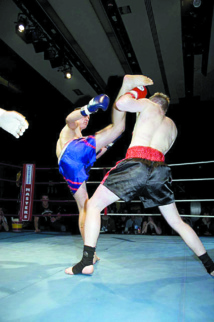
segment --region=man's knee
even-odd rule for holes
[[[100,211],[102,210],[99,206],[99,202],[97,198],[95,198],[91,197],[93,198],[89,199],[86,205],[86,208],[87,212],[91,210],[96,208],[97,209]]]
[[[167,220],[169,225],[174,229],[181,227],[184,225],[185,225],[185,224],[181,217],[176,217],[178,218],[176,218],[171,219],[170,217],[170,220]]]
[[[95,206],[95,201],[94,203],[93,199],[89,199],[86,205],[86,210],[88,211]]]

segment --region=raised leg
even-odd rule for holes
[[[152,85],[153,81],[149,78],[145,76],[141,75],[125,75],[123,81],[121,88],[114,103],[112,107],[112,124],[111,124],[105,128],[100,131],[96,133],[96,151],[98,151],[105,146],[116,140],[123,132],[125,129],[125,124],[126,112],[122,112],[117,109],[116,107],[116,103],[120,96],[121,96],[135,87],[142,85],[146,86],[148,85]]]

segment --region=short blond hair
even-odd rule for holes
[[[162,93],[158,92],[157,91],[154,95],[149,98],[149,99],[155,103],[160,105],[163,111],[166,113],[168,109],[170,102],[170,98],[166,95]]]

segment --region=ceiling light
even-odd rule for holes
[[[35,27],[33,25],[28,19],[27,16],[19,12],[17,22],[14,23],[16,24],[15,26],[16,34],[23,40],[28,44],[33,42],[34,40]]]
[[[72,69],[73,66],[72,65],[68,59],[66,58],[68,57],[64,57],[63,61],[63,65],[58,69],[59,72],[63,72],[64,76],[64,78],[69,79],[71,79],[73,74]]]
[[[27,26],[28,22],[28,20],[26,16],[22,14],[19,14],[18,17],[18,22],[16,24],[16,28],[18,32],[23,33],[25,30]]]
[[[71,79],[72,77],[72,70],[70,69],[66,69],[68,70],[64,71],[64,77],[67,79]]]

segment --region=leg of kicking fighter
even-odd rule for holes
[[[67,269],[66,273],[71,275],[80,273],[88,275],[93,273],[94,269],[92,263],[93,256],[99,235],[100,229],[100,212],[106,207],[119,199],[117,196],[104,186],[100,185],[95,192],[91,199],[87,203],[87,214],[85,222],[85,233],[84,248],[83,257],[81,261],[73,267]]]
[[[86,209],[86,204],[88,200],[88,195],[86,185],[86,183],[84,182],[74,195],[78,208],[79,212],[79,223],[78,221],[79,226],[79,230],[83,240],[83,241],[85,245],[85,232],[84,234],[85,227]],[[93,259],[93,264],[94,264],[99,260],[100,260],[95,251]],[[66,268],[68,269],[65,269],[65,273],[70,274],[70,268]]]
[[[84,182],[77,191],[74,195],[75,200],[76,200],[79,212],[79,227],[80,233],[82,237],[82,238],[84,242],[84,228],[86,209],[86,203],[88,200],[88,195],[86,185],[86,183]]]
[[[132,89],[138,86],[145,85],[143,86],[148,86],[153,84],[153,81],[149,78],[145,76],[141,75],[125,75],[123,79],[123,82],[120,90],[114,103],[112,107],[112,124],[111,124],[102,130],[96,133],[96,151],[99,151],[102,147],[106,146],[114,141],[122,134],[125,129],[125,121],[126,113],[124,112],[119,111],[116,107],[116,103],[120,96],[121,96],[128,92]]]
[[[170,226],[181,236],[184,241],[188,246],[199,258],[205,266],[206,267],[209,274],[210,273],[213,277],[214,275],[214,265],[208,255],[206,257],[206,251],[201,241],[195,232],[190,226],[185,223],[184,223],[179,214],[176,206],[175,203],[173,203],[168,205],[162,206],[159,207],[161,213],[164,217]],[[207,267],[206,266],[206,262],[208,264]]]

